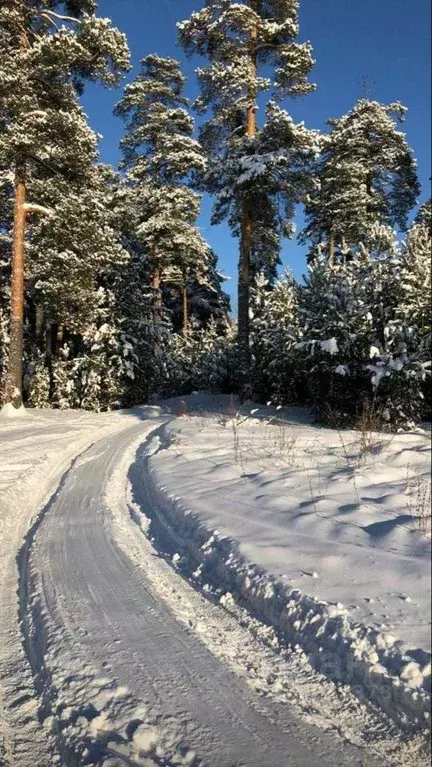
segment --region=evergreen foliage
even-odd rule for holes
[[[195,104],[199,113],[208,117],[200,132],[201,141],[210,158],[209,170],[203,179],[204,189],[217,196],[214,212],[214,223],[227,218],[233,232],[240,240],[238,291],[238,329],[239,359],[242,377],[247,379],[250,357],[249,320],[251,276],[262,271],[274,282],[279,256],[280,240],[289,230],[294,205],[300,193],[299,185],[298,162],[303,153],[309,155],[314,142],[306,130],[294,125],[287,114],[283,112],[272,101],[267,108],[267,126],[261,133],[258,129],[256,115],[260,94],[271,94],[273,99],[304,95],[314,89],[306,80],[313,65],[310,43],[298,43],[298,0],[251,0],[249,4],[220,0],[206,0],[204,7],[178,26],[180,43],[188,55],[196,54],[207,59],[208,64],[196,70],[201,93]]]
[[[12,286],[14,310],[10,325],[7,398],[19,404],[23,331],[22,310],[24,302],[20,276],[24,254],[29,258],[25,301],[27,334],[36,348],[45,332],[46,360],[51,391],[52,381],[50,372],[53,347],[53,322],[59,326],[68,320],[72,331],[79,322],[73,311],[86,303],[96,273],[103,263],[118,257],[118,247],[108,235],[103,220],[103,210],[95,200],[94,165],[97,155],[97,138],[87,123],[78,99],[86,81],[99,81],[107,85],[116,85],[129,65],[129,52],[125,36],[96,14],[97,4],[91,0],[47,3],[43,0],[5,0],[0,7],[0,27],[2,46],[0,65],[0,224],[10,263],[12,250],[18,259],[16,269],[12,263]],[[13,230],[13,218],[23,228]],[[38,357],[35,372],[42,365]],[[20,198],[14,213],[13,203]]]
[[[152,279],[155,296],[155,318],[160,321],[162,296],[160,286],[165,274],[173,274],[173,270],[184,286],[192,274],[201,282],[211,253],[196,224],[200,206],[200,197],[189,187],[198,172],[203,172],[206,164],[203,150],[193,137],[194,123],[187,110],[187,100],[183,97],[184,79],[177,61],[151,54],[141,61],[141,70],[134,82],[126,87],[124,95],[115,110],[126,122],[126,134],[122,140],[123,158],[122,167],[127,170],[127,180],[134,192],[137,215],[136,237],[144,249],[152,271]]]
[[[299,288],[288,270],[272,289],[264,275],[260,275],[256,278],[252,291],[252,301],[251,342],[253,366],[252,372],[251,395],[254,399],[265,402],[270,401],[277,405],[298,402],[302,395],[300,384],[302,380],[296,358],[295,345],[300,339]]]
[[[338,426],[355,423],[367,413],[373,427],[409,428],[430,414],[432,200],[423,203],[409,228],[406,223],[419,193],[415,161],[400,126],[406,110],[398,103],[387,106],[362,98],[345,117],[329,121],[331,132],[325,136],[294,122],[279,100],[308,93],[314,88],[306,81],[313,64],[310,44],[298,43],[298,0],[208,0],[179,27],[180,42],[188,55],[198,54],[206,61],[198,70],[200,93],[195,106],[202,118],[199,142],[184,94],[185,81],[177,61],[152,54],[145,57],[134,80],[127,86],[114,112],[125,121],[120,170],[99,163],[98,142],[79,100],[87,80],[115,86],[130,64],[126,38],[106,20],[98,17],[95,0],[4,0],[0,7],[0,398],[9,397],[11,357],[17,373],[24,360],[23,389],[28,406],[106,410],[142,403],[152,396],[182,395],[197,390],[234,392],[276,405],[299,404],[311,407],[318,420]],[[217,258],[197,226],[203,190],[213,195],[213,223],[227,222],[240,243],[238,324],[229,319],[229,303]],[[281,241],[294,233],[295,205],[305,200],[307,225],[299,239],[309,244],[309,268],[303,284],[297,284],[289,271],[277,278]],[[25,288],[23,321],[9,314],[18,206],[24,222]],[[23,354],[18,356],[20,333],[24,339]],[[257,120],[257,108],[262,106],[263,121]]]
[[[174,332],[184,332],[189,329],[196,330],[202,330],[207,328],[212,321],[221,330],[226,329],[230,307],[230,298],[223,290],[225,278],[218,269],[217,258],[212,250],[206,256],[204,263],[198,263],[193,270],[187,268],[183,270],[177,267],[168,268],[164,270],[164,287],[163,292],[164,304]],[[184,327],[184,294],[185,292],[188,310],[188,328]]]
[[[365,405],[374,409],[377,421],[395,427],[412,426],[422,416],[422,386],[427,374],[420,352],[421,346],[420,332],[407,311],[407,284],[403,280],[408,261],[395,238],[384,227],[377,225],[370,232],[370,246],[367,250],[362,244],[358,252],[341,264],[330,267],[325,257],[317,258],[311,266],[305,286],[301,291],[300,306],[303,338],[297,347],[301,353],[305,380],[311,403],[320,419],[338,418],[341,423],[350,423],[358,417]],[[383,244],[390,242],[390,246],[383,248]]]
[[[168,340],[160,360],[160,378],[157,382],[157,390],[159,394],[165,397],[182,394],[189,394],[195,391],[205,391],[225,393],[230,393],[236,390],[237,382],[237,363],[236,334],[234,329],[229,325],[222,334],[215,323],[213,320],[205,330],[192,331],[186,336],[178,334]]]
[[[405,116],[406,110],[399,102],[388,106],[366,99],[360,99],[348,114],[340,118],[327,121],[331,127],[330,135],[324,136],[322,154],[317,163],[314,181],[314,189],[308,197],[305,211],[307,224],[300,237],[300,241],[310,243],[311,255],[319,243],[326,243],[327,256],[330,262],[343,258],[343,249],[346,242],[351,248],[361,242],[367,246],[376,222],[406,231],[408,214],[415,204],[420,190],[417,178],[417,166],[404,134],[397,129]]]

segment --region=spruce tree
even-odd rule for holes
[[[28,238],[27,303],[28,331],[25,344],[26,374],[24,378],[26,392],[31,405],[81,406],[86,398],[85,390],[90,379],[84,372],[82,357],[87,355],[86,372],[94,365],[101,367],[99,336],[108,337],[108,325],[111,338],[116,334],[124,335],[124,317],[117,309],[117,284],[119,277],[129,266],[130,256],[123,244],[117,230],[117,213],[113,208],[113,196],[111,186],[107,181],[107,168],[93,164],[86,179],[81,178],[78,186],[65,184],[64,179],[56,177],[46,182],[40,192],[44,200],[53,206],[50,217],[37,220],[29,226]],[[114,376],[108,388],[108,374],[106,391],[101,393],[98,408],[103,407],[109,388],[114,386]],[[110,342],[106,347],[107,365],[110,350],[115,355],[114,344]],[[93,396],[92,403],[96,407],[96,400]],[[118,380],[119,392],[122,383]]]
[[[210,251],[206,264],[206,269],[203,279],[199,282],[194,278],[189,290],[190,298],[190,308],[191,326],[197,329],[206,329],[212,321],[220,331],[226,331],[229,324],[230,300],[228,295],[223,289],[224,283],[227,279],[218,268],[218,261],[215,253]]]
[[[344,117],[328,121],[332,131],[323,140],[323,150],[316,167],[314,189],[307,198],[306,211],[307,224],[300,237],[300,241],[309,243],[311,257],[319,243],[325,243],[327,256],[330,264],[343,257],[342,251],[345,245],[357,245],[361,242],[368,246],[371,232],[376,222],[406,231],[408,214],[415,204],[419,191],[416,164],[404,134],[398,128],[405,116],[406,110],[399,102],[388,106],[362,98]]]
[[[301,394],[299,387],[299,372],[295,357],[295,343],[300,340],[300,320],[298,309],[299,288],[290,272],[288,270],[272,289],[264,275],[259,275],[255,280],[251,293],[251,344],[253,364],[252,373],[252,395],[259,401],[271,401],[275,404],[286,404],[298,401]]]
[[[141,61],[141,70],[134,82],[126,87],[123,97],[114,112],[125,120],[126,133],[121,143],[123,154],[122,168],[127,171],[127,181],[135,196],[134,204],[137,214],[136,237],[145,249],[152,272],[152,283],[155,299],[155,321],[160,324],[162,306],[162,293],[161,286],[164,270],[175,268],[183,275],[202,269],[210,251],[196,226],[200,205],[200,197],[188,187],[198,173],[205,169],[204,151],[193,137],[194,123],[186,108],[188,103],[183,94],[185,80],[176,61],[151,54]]]
[[[86,80],[99,80],[110,86],[118,83],[121,72],[128,67],[129,54],[125,38],[107,20],[96,17],[97,3],[92,0],[50,0],[5,0],[0,6],[0,28],[2,40],[2,55],[0,65],[0,169],[11,174],[14,202],[12,252],[10,344],[5,399],[18,408],[22,401],[22,375],[26,220],[29,215],[51,215],[35,196],[29,197],[29,183],[35,168],[49,169],[55,175],[65,176],[78,174],[88,147],[81,148],[78,142],[72,147],[67,148],[76,110],[76,94],[81,91]]]
[[[377,225],[370,230],[369,248],[361,244],[341,263],[330,265],[324,248],[310,265],[308,277],[300,292],[301,341],[297,344],[298,362],[302,369],[310,403],[319,418],[334,424],[355,422],[365,411],[372,416],[376,427],[379,422],[397,428],[411,426],[418,422],[422,411],[422,389],[427,371],[422,354],[422,338],[414,317],[422,315],[422,306],[415,305],[407,276],[409,259],[389,227]]]
[[[292,126],[286,124],[289,118],[283,114],[282,134],[288,131],[288,146],[278,165],[277,153],[285,150],[284,135],[278,136],[278,114],[274,105],[270,106],[269,121],[275,130],[269,129],[263,145],[259,145],[257,115],[258,103],[261,93],[272,92],[280,98],[303,95],[313,90],[306,80],[313,64],[310,44],[298,44],[298,0],[251,0],[247,2],[233,2],[229,0],[206,0],[204,8],[179,25],[180,42],[187,54],[198,54],[210,62],[197,70],[201,94],[196,103],[197,110],[209,117],[201,132],[202,143],[212,158],[209,174],[204,182],[209,192],[219,194],[214,220],[228,216],[233,231],[240,239],[238,287],[238,337],[241,374],[245,384],[250,359],[249,338],[249,301],[251,266],[255,254],[261,268],[267,268],[269,255],[274,259],[278,251],[275,222],[279,221],[281,233],[286,212],[279,216],[278,196],[284,192],[290,197],[284,208],[295,202],[295,192],[283,188],[283,180],[293,145]],[[274,269],[270,263],[270,275],[274,278]],[[279,139],[274,140],[273,131]]]

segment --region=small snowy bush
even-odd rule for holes
[[[158,380],[155,381],[155,389],[160,396],[170,396],[190,393],[197,390],[228,393],[235,389],[236,353],[236,346],[233,332],[230,328],[226,333],[221,335],[215,323],[211,323],[206,330],[192,331],[185,336],[174,334],[166,338],[158,359],[159,371]]]
[[[31,407],[40,408],[50,408],[50,374],[42,354],[35,362],[31,362],[27,367],[24,379],[24,389],[27,390],[28,403]]]

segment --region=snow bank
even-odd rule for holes
[[[185,418],[161,429],[151,445],[150,474],[155,499],[151,532],[177,561],[177,566],[204,587],[214,589],[222,601],[232,598],[275,629],[286,642],[300,645],[308,652],[314,666],[336,682],[351,685],[360,697],[364,696],[380,706],[399,725],[411,731],[424,729],[429,723],[431,657],[426,643],[430,630],[429,541],[419,532],[417,515],[405,510],[413,502],[411,490],[401,490],[408,472],[423,483],[428,472],[427,441],[422,435],[372,436],[366,450],[353,446],[366,435],[317,429],[305,424],[285,424],[285,434],[272,433],[268,425],[241,421],[248,434],[246,440],[227,418]],[[283,449],[269,448],[268,440],[284,440]],[[320,475],[321,493],[313,486]],[[312,463],[305,466],[305,452]],[[164,515],[157,512],[158,505],[164,509]]]
[[[5,403],[0,410],[0,419],[19,419],[27,416],[27,412],[23,405],[17,408],[11,403]]]

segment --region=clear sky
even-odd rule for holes
[[[300,0],[300,40],[311,40],[316,62],[311,78],[317,85],[317,92],[294,102],[287,100],[284,105],[296,121],[304,121],[307,127],[325,130],[327,118],[340,116],[347,112],[362,94],[361,78],[364,74],[368,79],[372,97],[384,103],[400,100],[409,110],[404,129],[418,161],[423,200],[430,196],[431,114],[431,52],[430,48],[431,0]],[[194,71],[198,62],[186,59],[176,44],[176,23],[202,7],[204,0],[99,0],[99,14],[108,17],[127,35],[132,53],[134,69],[129,78],[133,77],[141,58],[152,52],[179,59],[188,79],[186,95],[193,99],[197,92]],[[122,122],[112,116],[112,109],[119,97],[119,92],[108,91],[91,85],[84,94],[83,102],[93,128],[103,135],[101,153],[103,161],[116,164],[119,158],[118,144],[122,133]],[[200,225],[218,256],[221,269],[233,278],[227,285],[227,289],[234,297],[236,286],[237,242],[232,239],[226,226],[210,227],[211,201],[204,200]],[[293,241],[284,243],[283,261],[299,279],[305,271],[304,250]],[[299,214],[297,225],[301,229],[302,222]]]

